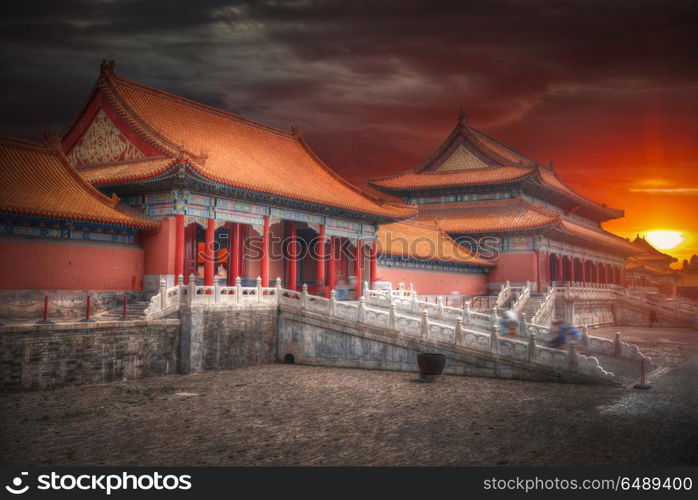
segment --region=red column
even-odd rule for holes
[[[262,239],[261,260],[260,270],[261,275],[262,287],[269,287],[269,247],[270,241],[269,234],[270,222],[268,216],[264,216],[264,222]]]
[[[575,258],[571,257],[570,256],[569,265],[569,281],[575,281],[574,264]]]
[[[336,241],[335,237],[330,237],[329,251],[328,274],[327,278],[328,286],[325,294],[329,297],[331,290],[335,288],[336,284]]]
[[[316,247],[316,271],[317,295],[324,295],[325,281],[325,268],[326,256],[325,249],[326,251],[325,238],[325,229],[324,224],[320,224],[319,229]]]
[[[363,248],[361,240],[357,239],[356,243],[355,252],[355,274],[357,281],[357,294],[359,295],[361,294],[362,280],[363,282],[361,265],[363,258]]]
[[[537,249],[535,252],[535,257],[536,263],[535,267],[536,285],[536,293],[542,293],[542,284],[541,279],[542,281],[541,270],[541,252]]]
[[[581,280],[582,282],[586,282],[586,261],[583,259],[580,260],[581,274]]]
[[[562,255],[557,255],[557,277],[556,275],[557,281],[563,281],[563,266]]]
[[[231,236],[229,252],[229,273],[228,282],[230,285],[234,285],[237,277],[240,276],[240,264],[241,260],[240,249],[241,244],[240,237],[240,223],[231,223]]]
[[[370,252],[370,278],[371,288],[373,288],[372,284],[376,281],[378,276],[377,265],[377,242],[373,241]]]
[[[175,217],[176,230],[175,245],[175,257],[174,255],[175,263],[174,269],[175,277],[175,283],[177,283],[178,277],[184,274],[184,255],[185,233],[184,222],[185,218],[184,214],[176,214]]]
[[[214,250],[215,222],[214,218],[208,218],[208,222],[205,234],[204,263],[204,286],[213,286],[215,264],[215,260],[216,256]]]
[[[288,270],[287,288],[295,291],[297,288],[297,256],[298,256],[296,223],[292,221],[288,221],[288,235],[289,239],[288,246],[289,259]]]

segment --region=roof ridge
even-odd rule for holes
[[[416,204],[398,203],[390,200],[384,199],[363,190],[343,178],[321,159],[310,147],[300,133],[293,134],[293,136],[296,140],[319,166],[335,179],[356,193],[369,199],[382,206],[391,206],[401,208],[414,208],[414,213],[416,213]]]
[[[289,138],[293,138],[293,133],[279,128],[257,122],[217,107],[213,106],[182,96],[125,78],[114,73],[109,73],[108,78],[113,82],[117,82],[126,86],[155,95],[186,105],[198,108],[204,111],[214,114],[258,128]]]
[[[537,173],[540,180],[542,181],[540,174],[541,169],[545,169],[549,174],[554,176],[556,180],[560,182],[564,187],[577,197],[587,203],[600,208],[609,212],[620,212],[623,214],[617,217],[621,217],[624,215],[624,211],[622,209],[614,208],[602,203],[597,202],[579,193],[574,189],[567,184],[562,178],[558,176],[556,170],[547,168],[537,164],[536,174]],[[554,185],[553,188],[557,189]]]
[[[0,135],[0,144],[14,147],[18,147],[23,149],[27,149],[42,150],[51,153],[52,151],[46,143],[29,139],[13,137],[12,136]]]
[[[113,167],[118,166],[123,166],[130,165],[152,161],[165,160],[169,159],[174,160],[178,158],[175,156],[170,156],[165,155],[161,156],[158,156],[139,158],[129,160],[117,161],[113,161],[105,163],[95,164],[89,164],[83,165],[76,167],[80,172],[84,172],[93,170],[97,169]]]
[[[112,216],[106,219],[100,219],[88,214],[80,216],[74,214],[70,215],[66,212],[58,217],[78,220],[107,221],[119,225],[137,227],[158,227],[158,223],[137,211],[129,213],[125,213],[118,197],[114,194],[110,197],[101,192],[81,175],[67,157],[63,151],[59,137],[47,134],[45,142],[39,142],[16,138],[6,137],[0,137],[0,146],[34,152],[44,155],[43,161],[58,161],[58,170],[62,169],[77,186],[80,190],[100,204],[122,215],[130,218],[136,224],[131,224],[116,221]],[[9,209],[13,213],[33,214],[30,209],[19,207]],[[139,223],[132,219],[141,219]]]
[[[99,201],[107,204],[114,209],[120,200],[114,193],[111,198],[100,191],[83,177],[65,154],[61,146],[60,138],[52,136],[47,139],[47,144],[49,151],[58,157],[67,172],[92,196]]]

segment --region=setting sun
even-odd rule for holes
[[[675,248],[685,240],[681,232],[674,231],[651,231],[646,234],[646,240],[655,247],[662,250],[667,250]]]

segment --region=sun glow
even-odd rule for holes
[[[650,231],[645,236],[646,240],[655,247],[661,250],[669,250],[674,248],[681,244],[684,240],[683,234],[676,231],[659,230],[661,231]]]

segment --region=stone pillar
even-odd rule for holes
[[[328,273],[327,277],[328,285],[328,290],[333,290],[336,285],[336,238],[331,235],[329,243],[329,250]]]
[[[288,258],[289,256],[288,273],[287,288],[294,291],[297,290],[297,259],[298,255],[296,223],[292,221],[288,221]]]
[[[422,313],[421,328],[421,337],[424,338],[428,338],[429,328],[429,314],[427,309],[424,309]]]
[[[455,345],[461,345],[464,343],[463,326],[463,319],[459,316],[456,321],[454,336],[454,341]]]
[[[569,341],[568,346],[568,353],[569,371],[573,373],[577,371],[577,356],[575,348],[573,343]]]
[[[620,357],[622,353],[622,349],[621,336],[620,332],[616,332],[615,334],[614,341],[614,350],[613,355],[616,357]]]
[[[370,262],[369,283],[373,289],[373,284],[377,279],[378,275],[377,268],[377,242],[373,240],[370,252]]]
[[[204,261],[204,286],[212,286],[215,272],[215,259],[216,257],[214,245],[215,233],[215,222],[214,218],[208,218],[205,236]]]
[[[185,234],[184,222],[185,218],[184,214],[176,214],[175,217],[176,228],[175,245],[175,253],[174,257],[175,261],[174,272],[176,277],[184,274],[184,256]]]
[[[528,362],[532,364],[536,362],[537,345],[537,341],[536,334],[532,332],[529,337],[528,348]]]
[[[325,296],[325,267],[326,257],[325,232],[325,228],[324,224],[320,224],[319,227],[316,250],[317,248],[316,257],[317,258],[316,265],[316,280],[317,288],[316,295],[321,296]]]
[[[270,242],[270,222],[268,216],[264,216],[264,222],[262,240],[260,273],[261,275],[261,287],[269,287],[269,260],[270,254],[269,250]]]

